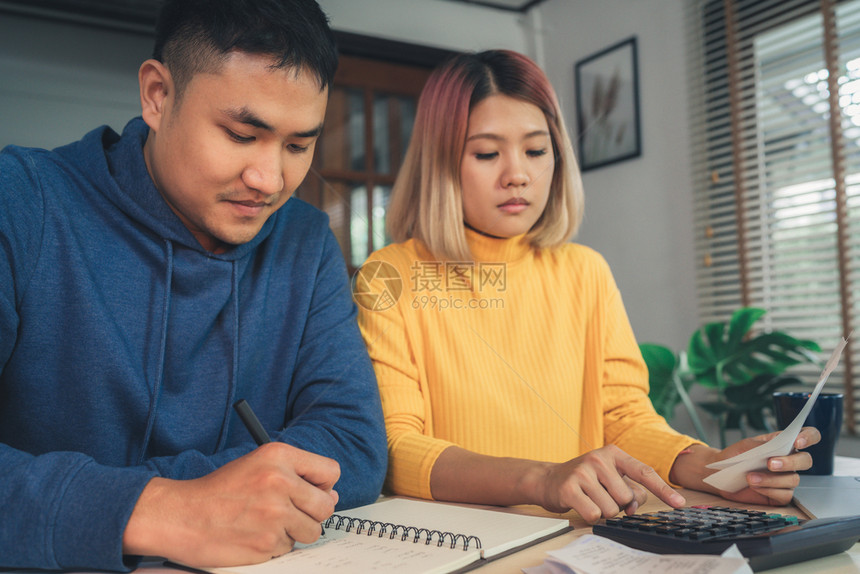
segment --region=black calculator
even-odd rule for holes
[[[735,543],[742,555],[747,558],[752,569],[758,571],[833,554],[846,550],[860,540],[860,516],[805,520],[792,516],[760,511],[718,506],[700,505],[671,510],[610,518],[593,527],[593,533],[606,537],[631,547],[661,554],[720,554]]]

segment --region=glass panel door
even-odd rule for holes
[[[371,252],[391,242],[385,228],[385,216],[392,186],[408,145],[414,121],[418,95],[430,72],[429,68],[407,66],[372,60],[342,56],[335,82],[331,89],[323,133],[318,144],[312,168],[296,195],[328,213],[332,229],[340,245],[350,273],[360,266]]]

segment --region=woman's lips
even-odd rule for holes
[[[528,208],[529,202],[523,198],[519,197],[515,197],[497,206],[502,211],[509,214],[516,214],[520,213]]]

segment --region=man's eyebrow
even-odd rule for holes
[[[245,107],[241,108],[233,108],[225,110],[224,113],[233,120],[242,123],[271,132],[274,132],[274,128]]]
[[[323,124],[321,123],[313,129],[301,132],[297,132],[292,135],[299,138],[311,138],[318,137],[321,133],[323,128]]]
[[[274,133],[275,128],[260,118],[251,111],[244,107],[236,109],[227,109],[224,113],[233,120],[247,125]],[[309,130],[289,134],[293,137],[304,138],[309,138],[318,137],[321,133],[323,125],[322,123],[317,126]]]

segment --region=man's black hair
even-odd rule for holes
[[[196,72],[214,72],[231,51],[271,56],[274,68],[305,70],[315,74],[322,90],[331,84],[337,65],[336,43],[327,18],[315,0],[163,0],[156,26],[156,36],[153,58],[165,64],[172,74],[178,97]]]

